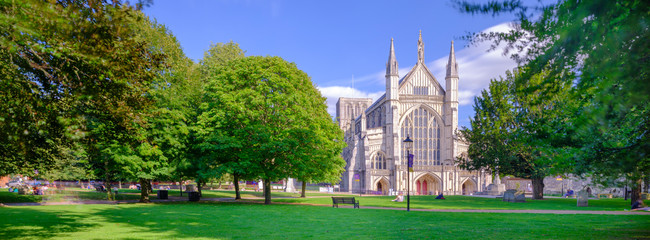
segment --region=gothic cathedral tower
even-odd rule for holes
[[[458,65],[457,66],[454,50],[454,44],[452,40],[448,62],[446,68],[446,91],[444,107],[445,119],[446,124],[450,126],[447,128],[447,136],[450,136],[455,139],[455,133],[457,129],[458,117]],[[453,141],[453,145],[449,146],[448,155],[448,159],[452,164],[458,153],[456,152],[457,146],[456,141]]]
[[[375,100],[367,98],[351,98],[341,97],[337,103],[337,119],[341,128],[345,133],[345,140],[348,145],[341,154],[347,163],[341,178],[340,187],[342,191],[370,194],[403,194],[409,188],[412,195],[428,195],[442,193],[450,195],[471,194],[484,190],[484,186],[491,182],[491,178],[482,172],[471,172],[460,169],[455,165],[455,158],[467,149],[467,144],[460,142],[455,135],[458,125],[458,86],[459,82],[458,67],[452,41],[447,65],[444,88],[428,68],[424,59],[424,43],[420,32],[417,44],[417,63],[405,74],[400,77],[398,63],[395,55],[394,40],[391,39],[385,77],[385,94]],[[413,141],[410,151],[414,156],[414,171],[409,175],[407,171],[406,150],[402,145],[407,136]]]

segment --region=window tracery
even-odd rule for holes
[[[440,143],[441,135],[438,120],[433,113],[421,107],[409,113],[402,125],[401,130],[401,136],[404,140],[408,135],[413,141],[411,152],[414,156],[414,165],[421,165],[425,166],[440,165]],[[406,149],[402,142],[402,157],[407,155]]]
[[[376,152],[371,159],[371,168],[374,169],[387,169],[387,162],[384,153],[380,152]]]

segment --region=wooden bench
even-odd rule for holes
[[[334,207],[338,208],[338,204],[353,204],[354,206],[354,208],[359,208],[359,202],[357,199],[356,201],[354,197],[332,197],[333,204],[333,208]]]

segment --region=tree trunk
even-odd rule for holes
[[[220,190],[221,188],[222,183],[220,180],[217,188],[217,190]]]
[[[109,174],[108,163],[105,164],[105,170],[104,181],[103,186],[105,186],[107,195],[107,200],[114,200],[112,195],[111,188],[109,184],[110,182],[110,178],[111,178]]]
[[[151,180],[147,181],[148,185],[147,186],[148,193],[151,194],[153,193],[153,185]]]
[[[263,180],[264,190],[264,197],[265,199],[264,204],[271,204],[271,182],[269,179],[265,179]]]
[[[197,180],[197,187],[199,195],[199,197],[202,197],[202,182],[201,180]]]
[[[543,177],[541,178],[532,178],[533,192],[533,199],[539,199],[537,200],[543,199],[543,193],[544,185],[543,181],[544,179]]]
[[[639,178],[636,182],[632,184],[631,193],[631,198],[630,196],[631,204],[632,204],[638,200],[639,199],[641,199],[641,192],[642,182],[642,178]]]
[[[302,187],[301,198],[305,198],[306,196],[306,192],[305,194],[306,188],[306,181],[302,181]]]
[[[181,179],[179,183],[179,189],[181,198],[183,195],[183,185],[184,187],[183,182],[183,180]]]
[[[148,203],[150,202],[149,195],[150,182],[148,180],[144,179],[140,179],[141,191],[141,195],[140,202],[143,203]]]
[[[236,173],[234,176],[234,180],[233,180],[235,188],[236,195],[235,200],[241,200],[241,197],[239,189],[239,177]]]
[[[648,188],[650,188],[650,174],[645,174],[645,176],[643,178],[643,192],[648,192]]]

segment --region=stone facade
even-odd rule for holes
[[[455,134],[458,127],[458,89],[459,75],[452,41],[445,79],[447,85],[444,89],[424,63],[424,45],[421,34],[418,41],[418,60],[415,66],[406,74],[400,78],[392,38],[386,72],[386,93],[374,102],[368,98],[339,98],[336,107],[337,120],[341,129],[345,131],[345,140],[347,145],[342,154],[347,163],[342,177],[341,186],[342,191],[388,194],[407,191],[407,152],[402,141],[408,136],[414,141],[411,151],[414,156],[414,171],[410,175],[410,186],[411,194],[436,194],[441,192],[447,195],[469,194],[484,190],[491,181],[491,176],[483,172],[469,172],[456,167],[454,159],[467,151],[467,144],[457,140]]]

